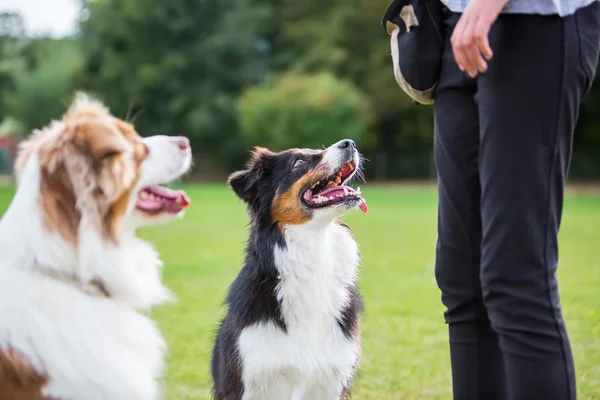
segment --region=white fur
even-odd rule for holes
[[[275,248],[275,264],[280,274],[281,281],[276,293],[282,305],[282,314],[288,329],[286,334],[271,323],[263,323],[244,328],[238,342],[243,367],[244,400],[339,400],[343,388],[351,378],[360,352],[360,344],[346,338],[337,323],[341,311],[348,300],[346,288],[356,282],[359,255],[356,243],[347,229],[332,221],[334,216],[343,214],[348,209],[332,207],[317,211],[310,223],[285,227],[286,249]]]
[[[0,349],[11,347],[23,353],[38,370],[48,375],[50,380],[44,394],[63,399],[107,400],[151,400],[159,397],[158,379],[163,369],[164,342],[154,322],[138,311],[168,300],[169,292],[161,283],[161,262],[152,247],[134,236],[135,229],[142,221],[138,211],[134,211],[135,194],[131,199],[118,243],[109,243],[101,237],[94,225],[83,215],[79,230],[79,241],[76,249],[57,234],[48,232],[42,224],[40,208],[40,176],[38,159],[34,149],[20,175],[17,193],[0,223]],[[162,184],[176,179],[190,167],[191,152],[182,152],[168,136],[145,139],[151,154],[142,167],[142,176],[133,193],[150,184]],[[41,273],[45,268],[78,278],[82,283],[96,276],[102,280],[112,297],[107,298],[90,296],[76,287]]]
[[[346,159],[347,155],[346,156],[347,150],[338,148],[337,143],[327,148],[324,152],[323,158],[320,164],[327,167],[329,176],[333,174],[341,167],[342,161]],[[353,160],[355,165],[358,166],[360,163],[360,157],[358,151],[355,150],[353,154]]]

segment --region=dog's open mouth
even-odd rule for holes
[[[368,210],[366,202],[361,196],[360,188],[355,189],[344,184],[355,174],[356,170],[356,165],[352,161],[345,164],[334,174],[315,183],[307,190],[303,193],[303,199],[308,206],[314,208],[320,208],[342,203],[355,202],[359,202],[360,209],[366,214]]]
[[[152,186],[143,189],[139,192],[136,204],[137,209],[144,212],[155,214],[163,212],[167,213],[176,214],[180,212],[191,204],[191,203],[184,191],[176,191],[160,186]]]

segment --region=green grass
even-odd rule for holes
[[[451,399],[450,370],[446,331],[442,316],[443,309],[433,273],[436,232],[436,191],[431,188],[384,187],[371,185],[362,188],[370,208],[369,214],[354,213],[345,218],[356,234],[363,257],[360,285],[365,297],[367,312],[363,320],[364,356],[355,386],[355,399],[392,400],[403,399]],[[247,230],[247,220],[243,206],[224,185],[187,186],[193,204],[184,220],[143,230],[142,236],[155,244],[165,263],[165,281],[179,299],[179,303],[161,307],[154,312],[170,347],[165,388],[169,400],[207,399],[210,386],[209,359],[215,327],[222,313],[221,302],[229,285],[241,265]],[[580,399],[600,399],[600,258],[598,254],[600,243],[600,195],[569,195],[566,202],[561,238],[559,278],[562,301],[576,360]],[[12,190],[0,190],[0,214],[9,202]]]

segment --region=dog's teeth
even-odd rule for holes
[[[179,197],[175,200],[177,202],[175,203],[180,203],[181,205],[182,201],[182,199],[183,198]]]
[[[139,196],[139,197],[144,199],[148,198],[148,193],[144,191],[142,191]]]
[[[343,190],[344,192],[344,196],[348,196],[349,194],[348,189],[344,186]]]
[[[329,200],[333,200],[334,198],[335,197],[331,196],[330,195]]]
[[[356,193],[360,195],[361,193],[360,187],[357,187],[356,192]]]

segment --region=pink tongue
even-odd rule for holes
[[[355,190],[353,188],[346,186],[332,186],[334,187],[329,187],[322,191],[318,193],[319,195],[323,196],[328,197],[331,195],[335,195],[336,192],[340,192],[343,193],[344,187],[346,188],[347,192],[351,194],[355,194]]]
[[[161,202],[149,199],[139,198],[138,198],[136,203],[137,207],[143,209],[141,210],[150,211],[154,211],[162,209],[163,205]]]
[[[359,208],[366,214],[368,211],[368,207],[366,202],[362,197],[360,200]]]

